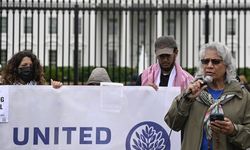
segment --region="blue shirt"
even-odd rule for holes
[[[210,146],[210,150],[213,150],[212,142],[211,141],[210,143],[206,137],[206,133],[204,129],[203,130],[203,135],[202,139],[201,148],[200,150],[208,150],[208,143]],[[214,90],[208,87],[208,93],[210,93],[215,101],[217,101],[219,97],[220,97],[224,90]]]

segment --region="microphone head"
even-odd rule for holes
[[[213,77],[211,76],[205,76],[203,80],[205,84],[206,83],[207,84],[212,82],[213,81]]]

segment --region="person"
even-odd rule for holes
[[[236,79],[236,66],[231,54],[226,46],[218,42],[211,42],[213,43],[208,43],[203,46],[200,51],[200,59],[198,71],[196,77],[208,77],[212,78],[212,82],[207,82],[207,85],[199,78],[190,83],[186,89],[180,94],[174,100],[164,119],[168,126],[175,131],[183,130],[184,135],[181,147],[182,150],[188,150],[192,149],[197,150],[203,150],[207,149],[214,150],[241,150],[250,147],[250,95],[245,88],[244,89]],[[210,121],[213,115],[222,116],[221,120]]]
[[[38,58],[30,51],[20,51],[12,56],[12,57],[7,63],[5,67],[2,72],[2,81],[3,85],[44,85],[45,81],[43,69]],[[51,83],[54,88],[59,88],[62,86],[62,82],[50,80],[52,81]]]
[[[182,90],[187,86],[189,82],[193,80],[193,76],[187,72],[183,69],[181,67],[176,61],[176,59],[178,52],[177,44],[175,40],[172,36],[162,36],[158,38],[157,38],[155,42],[155,52],[158,63],[153,64],[142,72],[137,79],[136,84],[137,85],[147,85],[151,86],[155,89],[157,90],[159,85],[160,86],[166,86],[170,87],[177,86],[181,87],[181,91]]]
[[[246,88],[250,93],[250,87],[246,78],[245,75],[240,75],[238,76],[239,80],[240,84],[241,83],[244,88]]]
[[[100,85],[101,82],[112,82],[106,70],[104,69],[106,68],[97,67],[99,68],[95,68],[94,71],[93,69],[86,83],[86,85]]]

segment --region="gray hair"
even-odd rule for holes
[[[205,52],[210,49],[211,49],[215,50],[220,57],[221,57],[224,62],[224,63],[226,66],[226,75],[225,82],[229,83],[234,80],[236,80],[236,69],[235,60],[232,56],[230,51],[229,50],[224,44],[217,42],[212,42],[204,45],[202,47],[199,54],[199,60],[203,59],[205,56]],[[198,70],[196,76],[204,76],[203,68],[200,60],[198,66]]]

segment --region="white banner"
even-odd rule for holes
[[[0,123],[3,122],[8,122],[8,115],[9,101],[8,96],[9,98],[8,90],[9,92],[8,87],[9,86],[0,86],[1,87],[0,90]]]
[[[9,86],[8,90],[9,97],[5,95],[9,99],[8,118],[8,122],[0,123],[0,144],[1,150],[11,150],[15,149],[22,150],[111,150],[147,150],[151,149],[172,150],[176,150],[180,149],[180,133],[172,132],[170,139],[168,135],[170,130],[164,121],[164,117],[170,106],[175,96],[180,93],[179,88],[160,88],[157,92],[151,87],[122,86],[118,87],[114,86],[64,86],[59,89],[54,89],[50,86]],[[0,89],[6,89],[7,86],[2,86]]]

